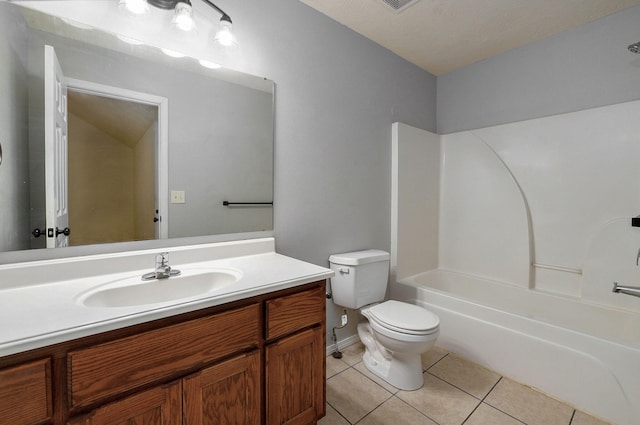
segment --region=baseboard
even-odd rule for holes
[[[338,346],[340,350],[341,350],[347,347],[360,341],[358,335],[353,335],[338,341]],[[336,349],[335,344],[332,344],[326,347],[326,354],[327,356],[333,353]]]

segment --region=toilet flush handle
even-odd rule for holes
[[[345,267],[341,267],[337,270],[342,274],[348,274],[350,273],[350,269]]]

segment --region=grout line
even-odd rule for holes
[[[439,425],[439,422],[438,422],[433,418],[421,411],[411,404],[394,394],[393,397],[397,398],[398,400],[410,408],[414,410],[423,416],[430,420]]]
[[[391,399],[394,395],[395,394],[390,394],[390,397],[387,398],[378,405],[365,414],[365,415],[356,422],[354,423],[356,424],[361,422],[372,413],[379,408],[385,403]]]
[[[464,425],[475,412],[481,404],[483,404],[481,400],[476,406],[463,421],[461,424],[462,425]]]
[[[522,420],[516,417],[511,414],[504,411],[493,405],[488,402],[485,401],[488,396],[504,378],[502,375],[500,378],[487,394],[486,394],[482,400],[482,404],[483,403],[500,412],[512,418],[517,421],[526,425],[526,423]]]
[[[449,356],[450,352],[447,352],[446,354],[430,366],[426,369],[423,370],[423,372],[427,372],[427,371],[435,366],[439,363],[444,359]]]
[[[486,404],[490,406],[488,403],[484,403],[484,401],[493,390],[503,378],[501,375],[498,380],[496,382],[491,388],[482,398],[478,404],[462,423],[461,425],[464,425],[469,419],[476,411],[482,404]],[[507,415],[510,416],[512,415]]]
[[[350,424],[352,425],[356,424],[360,422],[370,414],[381,406],[390,399],[396,395],[385,388],[380,384],[367,376],[358,370],[355,366],[363,362],[361,361],[352,365],[348,365],[348,367],[332,376],[334,377],[341,374],[350,369],[352,369],[359,374],[381,388],[388,393],[389,393],[389,397],[388,397],[378,405],[368,412],[361,418],[353,424],[345,417],[334,407],[332,406],[340,415],[342,417]]]
[[[461,391],[479,401],[482,402],[483,399],[479,398],[478,397],[459,387],[436,375],[428,371],[423,373],[427,373],[431,376]]]
[[[485,395],[482,399],[482,401],[483,403],[488,396],[496,387],[503,379],[503,376],[500,376],[500,377],[498,380]]]
[[[352,425],[350,421],[343,415],[342,414],[337,408],[332,405],[327,401],[326,400],[326,404],[330,406],[334,411],[348,423],[351,425]]]

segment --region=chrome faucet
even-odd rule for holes
[[[168,263],[168,252],[163,252],[156,255],[155,260],[155,271],[147,273],[142,276],[142,280],[166,279],[172,276],[177,276],[181,274],[180,270],[175,270],[170,267]]]
[[[612,292],[617,293],[621,293],[640,297],[640,287],[636,286],[619,285],[617,282],[614,282]]]

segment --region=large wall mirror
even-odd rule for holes
[[[3,157],[0,174],[0,262],[52,257],[50,247],[62,247],[53,257],[99,252],[112,247],[155,247],[153,241],[200,241],[214,235],[246,235],[273,230],[273,153],[274,83],[267,79],[216,67],[189,57],[172,58],[155,47],[131,44],[114,34],[77,24],[16,3],[0,2],[0,138],[3,142]],[[51,122],[51,98],[47,78],[59,79],[66,88],[66,133],[58,132],[66,147],[60,148],[47,132]],[[67,208],[67,221],[51,221],[52,209]],[[67,161],[54,158],[58,149]]]

